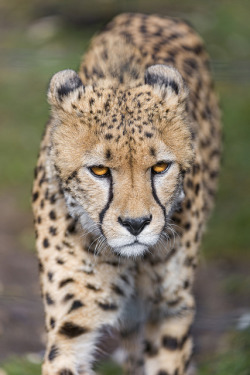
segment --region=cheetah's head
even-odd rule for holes
[[[52,159],[62,186],[70,213],[80,219],[83,228],[99,237],[100,243],[105,243],[117,253],[126,256],[136,256],[142,254],[157,243],[166,233],[168,219],[178,203],[183,199],[183,174],[190,166],[193,156],[191,144],[191,136],[188,124],[186,106],[188,93],[180,74],[173,68],[162,65],[155,65],[148,68],[145,73],[145,79],[140,86],[130,88],[120,87],[111,87],[107,84],[102,87],[92,86],[84,86],[79,76],[73,70],[66,70],[53,75],[48,92],[48,98],[52,108]]]

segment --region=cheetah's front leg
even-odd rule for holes
[[[130,272],[124,267],[120,266],[113,270],[113,263],[105,262],[105,264],[101,264],[95,268],[95,275],[89,276],[88,281],[79,277],[73,279],[73,273],[64,271],[64,279],[60,281],[56,299],[56,290],[51,289],[55,300],[53,300],[45,294],[46,308],[46,317],[48,330],[48,340],[47,349],[44,361],[42,375],[94,375],[92,365],[98,340],[102,334],[105,327],[117,327],[122,312],[127,299],[131,297],[133,286],[132,276],[129,280],[123,275]]]
[[[184,315],[169,317],[160,322],[153,324],[148,324],[146,328],[145,355],[146,359],[145,364],[145,375],[185,375],[192,352],[192,340],[190,334],[190,329],[193,319],[193,311],[187,311]]]
[[[98,339],[98,329],[91,332],[83,332],[84,328],[76,324],[72,324],[65,322],[63,328],[65,332],[59,332],[55,335],[49,334],[47,349],[42,369],[42,375],[76,375],[80,374],[89,375],[95,375],[91,368],[91,364],[97,339]],[[82,362],[84,365],[80,366]]]

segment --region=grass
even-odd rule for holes
[[[42,365],[33,363],[28,360],[24,358],[10,358],[7,362],[3,363],[1,367],[7,375],[40,375],[41,373],[41,366]],[[1,368],[0,370],[0,375],[1,373]]]
[[[234,333],[229,334],[228,347],[218,354],[203,361],[199,368],[199,375],[249,375],[250,373],[250,330],[248,330],[238,333],[232,332]]]

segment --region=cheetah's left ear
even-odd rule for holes
[[[84,92],[84,87],[82,82],[80,78],[76,72],[72,70],[68,69],[59,72],[54,75],[51,79],[49,86],[48,93],[48,101],[51,106],[57,108],[62,109],[69,112],[73,110],[71,105],[73,101],[77,100]]]
[[[188,95],[188,90],[180,73],[174,68],[169,66],[159,64],[157,65],[153,65],[148,68],[145,73],[145,83],[153,87],[156,93],[170,104],[179,104],[183,103],[186,99]]]

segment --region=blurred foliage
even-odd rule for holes
[[[227,347],[219,354],[213,357],[209,356],[209,359],[203,361],[202,365],[200,366],[199,373],[201,375],[249,375],[250,371],[250,329],[237,333],[231,333],[227,343]]]
[[[41,365],[39,364],[33,363],[28,360],[24,358],[10,358],[8,361],[2,364],[2,368],[6,375],[40,375],[41,373]],[[0,372],[1,374],[1,370],[0,368]]]

